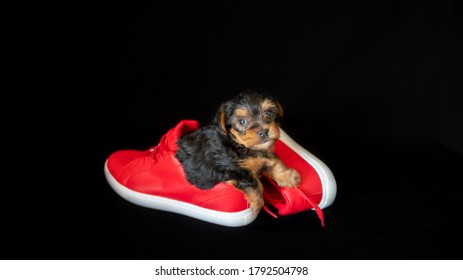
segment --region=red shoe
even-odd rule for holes
[[[202,190],[190,184],[186,179],[181,164],[175,157],[175,152],[177,148],[176,142],[178,138],[198,128],[198,122],[189,120],[183,120],[164,135],[157,146],[146,151],[130,150],[117,151],[110,155],[105,164],[105,172],[106,178],[111,187],[122,197],[130,202],[145,207],[177,213],[209,222],[230,227],[244,226],[254,221],[257,215],[250,210],[243,193],[231,185],[220,183],[209,190]]]
[[[157,146],[146,151],[130,150],[115,151],[105,162],[105,173],[108,183],[120,196],[133,203],[142,206],[181,214],[209,222],[231,227],[244,226],[254,221],[257,215],[250,210],[242,192],[238,190],[233,186],[223,183],[218,184],[209,190],[202,190],[190,184],[186,179],[180,162],[175,158],[176,144],[178,138],[198,128],[198,123],[194,121],[184,120],[165,134]],[[294,188],[283,188],[276,185],[273,181],[263,178],[265,202],[277,209],[279,215],[289,215],[311,209],[316,210],[323,224],[323,214],[321,209],[331,205],[336,195],[336,183],[330,170],[322,162],[299,145],[281,130],[281,136],[275,145],[275,152],[286,165],[295,169],[300,173],[302,181],[301,186]]]
[[[298,144],[291,138],[284,131],[280,129],[280,138],[275,144],[275,154],[288,166],[298,171],[301,177],[301,186],[290,188],[279,187],[273,180],[264,177],[262,181],[264,188],[264,197],[265,203],[272,206],[277,209],[279,215],[289,215],[305,211],[310,209],[315,210],[321,221],[324,227],[324,216],[322,210],[332,204],[336,196],[337,189],[334,177],[330,169],[320,160]],[[264,208],[267,212],[276,217],[268,208]]]

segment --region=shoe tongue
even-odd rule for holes
[[[177,144],[178,139],[183,136],[199,128],[199,124],[198,121],[192,120],[182,120],[174,127],[169,130],[164,136],[161,140],[160,145],[172,151],[176,151],[178,147]]]

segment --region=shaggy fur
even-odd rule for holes
[[[276,181],[280,186],[291,187],[300,185],[300,178],[297,172],[283,164],[273,152],[275,141],[280,137],[279,126],[280,121],[283,116],[283,111],[281,105],[274,97],[260,91],[250,91],[241,93],[235,98],[221,105],[212,124],[203,127],[179,139],[177,143],[179,148],[176,152],[176,156],[183,166],[187,178],[190,183],[202,189],[209,189],[220,182],[225,182],[233,185],[243,191],[252,211],[259,211],[263,204],[263,189],[259,178],[262,172]]]

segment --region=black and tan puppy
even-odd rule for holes
[[[297,171],[288,167],[273,153],[275,141],[280,137],[279,122],[283,115],[282,107],[275,98],[263,92],[251,91],[241,93],[235,98],[221,105],[218,111],[213,124],[201,128],[179,139],[176,156],[182,164],[187,178],[190,183],[202,189],[209,189],[220,182],[225,182],[233,185],[243,191],[252,211],[259,212],[264,203],[263,196],[263,188],[259,178],[263,172],[275,181],[279,186],[292,187],[300,184],[300,177]]]

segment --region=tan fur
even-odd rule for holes
[[[244,140],[248,143],[249,147],[251,147],[259,143],[260,142],[260,138],[259,138],[258,134],[257,134],[260,128],[251,128],[253,129],[248,129],[245,134],[246,140]]]
[[[240,118],[245,118],[249,115],[249,111],[245,108],[238,108],[234,111],[234,115]]]
[[[253,213],[257,213],[260,211],[264,204],[263,193],[263,187],[259,179],[255,176],[256,179],[258,184],[256,189],[252,188],[248,188],[244,190],[243,190],[245,197],[249,204],[249,207]]]
[[[222,110],[220,113],[220,125],[224,132],[226,133],[227,131],[226,132],[225,119],[225,114]]]
[[[279,116],[282,118],[284,114],[283,111],[283,109],[280,103],[278,102],[276,102],[276,103],[278,110]]]
[[[280,137],[280,130],[278,125],[274,122],[273,122],[268,126],[269,132],[269,137],[271,138],[275,138],[275,139]]]
[[[232,128],[230,131],[235,137],[236,141],[240,144],[248,148],[253,148],[259,150],[266,150],[273,144],[272,142],[266,143],[259,149],[260,139],[258,135],[259,128],[248,129],[245,134],[242,134]],[[280,137],[279,126],[274,123],[267,126],[261,126],[265,129],[269,129],[269,138],[276,139]]]
[[[275,105],[270,99],[266,98],[262,103],[262,111],[265,111],[270,109],[274,107],[275,107],[276,103]]]
[[[247,144],[245,136],[241,135],[239,132],[232,128],[231,127],[230,133],[234,135],[235,137],[236,142],[248,148],[249,148],[248,144]]]
[[[248,170],[251,174],[255,174],[259,173],[265,164],[266,163],[266,159],[264,158],[256,158],[250,157],[243,160],[238,161],[237,164],[242,168]]]
[[[300,185],[301,179],[299,173],[295,170],[286,166],[280,159],[275,156],[272,160],[266,161],[266,168],[264,172],[280,186],[285,187],[294,187]]]
[[[227,180],[229,181],[225,181],[224,183],[232,185],[236,187],[238,185],[238,181],[234,180]]]

